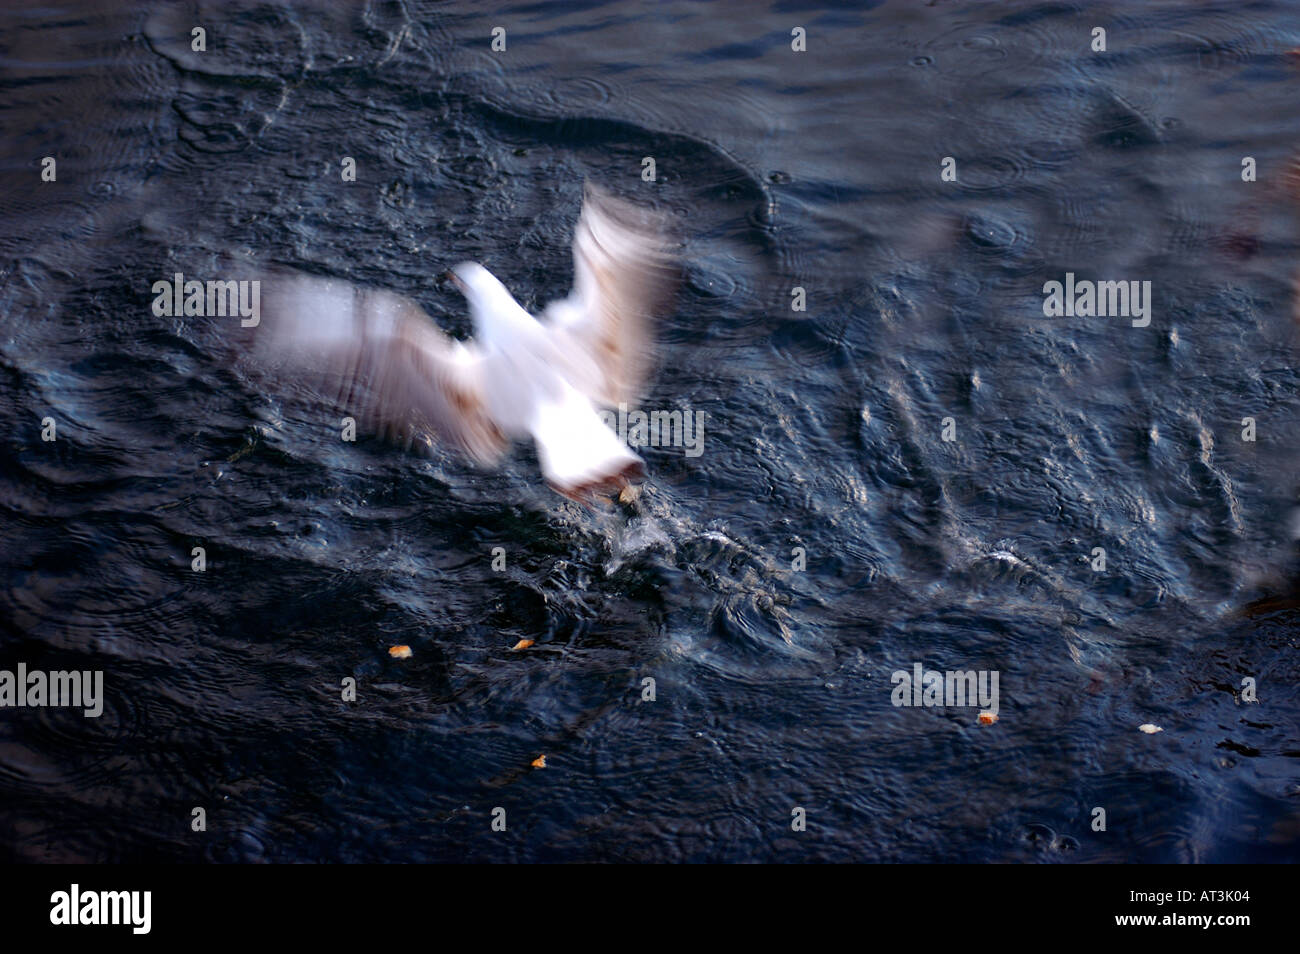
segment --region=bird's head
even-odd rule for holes
[[[473,261],[456,265],[447,275],[465,297],[470,306],[471,316],[474,321],[477,333],[485,336],[490,340],[497,338],[495,325],[499,324],[503,317],[522,310],[502,283],[483,266]]]
[[[509,295],[502,283],[484,267],[476,262],[466,262],[457,265],[448,272],[447,276],[471,303],[489,300],[496,295]]]

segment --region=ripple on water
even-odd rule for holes
[[[1034,245],[1033,234],[1026,223],[1014,223],[1000,217],[989,214],[969,214],[965,220],[965,235],[968,244],[977,254],[1001,261],[1000,274],[991,278],[996,283],[1015,282],[1020,276],[1038,271],[1043,265],[1043,253]]]
[[[70,821],[58,818],[46,822],[31,824],[21,822],[14,826],[20,830],[14,834],[12,846],[16,859],[24,863],[47,864],[111,863],[120,859],[117,852],[122,849],[122,833],[109,825],[80,820]]]
[[[967,217],[965,224],[966,235],[974,245],[980,248],[998,251],[1009,249],[1023,238],[1014,226],[1004,220],[988,215],[974,214]]]
[[[302,22],[289,8],[266,6],[244,11],[233,11],[222,17],[220,32],[210,28],[205,39],[206,50],[195,50],[193,31],[196,27],[193,15],[181,8],[164,5],[152,9],[144,25],[143,34],[151,50],[183,74],[218,83],[234,81],[249,87],[289,78],[300,79],[311,66],[310,46]]]
[[[505,113],[521,113],[540,118],[557,119],[598,115],[616,95],[610,82],[594,77],[558,77],[550,82],[520,82],[510,77],[503,68],[500,56],[486,51],[476,51],[465,54],[472,76],[471,87],[476,98]]]
[[[24,255],[38,254],[54,222],[64,231],[74,226],[84,240],[119,222],[114,208],[119,186],[127,190],[141,179],[140,142],[155,135],[152,114],[171,70],[141,56],[137,35],[124,36],[118,10],[108,9],[78,13],[76,27],[47,22],[44,29],[22,31],[28,38],[19,46],[5,42],[6,113],[37,118],[37,129],[7,133],[34,171],[41,157],[55,158],[57,179],[34,189],[0,189],[0,217],[24,223],[21,230],[0,229],[0,248],[12,245]],[[74,258],[84,251],[77,242],[68,243],[55,236],[62,265],[75,268]]]
[[[1175,29],[1167,32],[1174,39],[1165,39],[1155,48],[1163,55],[1167,55],[1171,46],[1175,56],[1195,58],[1196,68],[1205,71],[1225,71],[1238,69],[1261,62],[1271,63],[1281,68],[1281,52],[1294,46],[1294,38],[1289,36],[1274,23],[1265,21],[1260,13],[1258,20],[1251,20],[1258,14],[1249,7],[1233,8],[1230,14],[1207,9],[1197,20],[1207,24],[1204,29],[1190,30]]]
[[[592,77],[563,77],[552,84],[543,86],[544,101],[551,108],[566,114],[589,111],[602,106],[610,101],[612,93],[610,85],[602,80]]]
[[[690,288],[700,294],[712,299],[729,299],[739,295],[747,297],[753,289],[742,284],[744,277],[736,260],[713,257],[688,256],[684,265],[685,279]]]
[[[958,181],[963,190],[978,193],[1006,193],[1024,181],[1030,170],[1031,163],[1027,156],[1012,153],[992,156],[975,156],[963,159],[959,167]]]
[[[1026,140],[1021,147],[1025,157],[1033,165],[1045,167],[1056,167],[1064,164],[1075,158],[1082,149],[1078,144],[1058,139],[1039,139],[1035,140]]]
[[[949,29],[925,44],[921,51],[911,62],[917,66],[933,66],[939,75],[956,79],[972,79],[1005,70],[1024,71],[1037,65],[1052,55],[1056,47],[1056,38],[1043,25],[1036,23],[1020,25],[1013,30],[989,31],[987,25],[967,23]]]
[[[0,779],[34,797],[47,790],[89,790],[97,786],[116,784],[133,765],[127,745],[146,731],[147,721],[134,693],[117,678],[122,673],[93,660],[80,659],[75,661],[28,663],[28,672],[38,668],[44,672],[103,670],[102,711],[98,717],[86,717],[82,708],[49,706],[11,711],[8,731],[16,735],[5,743],[9,750],[0,762]]]
[[[193,18],[175,7],[161,7],[150,15],[143,30],[151,51],[174,66],[181,76],[180,89],[173,101],[173,108],[182,121],[176,135],[196,152],[221,155],[241,151],[271,126],[290,98],[291,86],[301,81],[311,66],[309,47],[301,22],[286,10],[267,8],[223,16],[220,37],[209,35],[207,49],[199,52],[192,47]]]

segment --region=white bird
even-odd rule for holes
[[[598,490],[641,475],[644,462],[605,425],[595,407],[633,401],[651,359],[648,324],[655,311],[667,305],[677,272],[660,218],[587,185],[573,244],[575,279],[571,295],[546,307],[541,322],[528,313],[493,274],[477,262],[457,265],[451,276],[469,303],[475,334],[471,342],[458,342],[444,334],[416,302],[392,293],[299,274],[284,274],[263,282],[261,318],[250,347],[253,360],[264,370],[283,372],[333,399],[363,429],[426,452],[439,437],[486,466],[497,461],[512,438],[533,438],[544,476],[553,489],[581,502]]]

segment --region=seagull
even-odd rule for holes
[[[584,504],[602,489],[621,488],[644,474],[644,463],[604,422],[596,408],[634,401],[651,362],[650,321],[670,303],[678,272],[662,218],[587,183],[573,241],[574,285],[570,295],[549,305],[538,319],[524,309],[494,274],[475,261],[457,265],[447,275],[467,300],[475,336],[464,343],[449,336],[411,299],[380,289],[359,287],[339,280],[287,273],[263,282],[261,317],[249,349],[258,368],[300,381],[353,416],[358,428],[428,455],[438,442],[456,448],[483,467],[496,464],[513,439],[533,439],[543,475],[553,490]]]

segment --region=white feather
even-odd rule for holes
[[[633,208],[589,187],[574,239],[575,287],[571,296],[549,307],[545,325],[526,312],[496,277],[478,263],[459,264],[452,273],[469,306],[476,334],[472,344],[453,342],[414,302],[393,294],[305,276],[278,276],[270,281],[252,351],[266,367],[291,370],[318,386],[372,430],[416,447],[437,436],[448,439],[484,464],[496,459],[509,437],[533,437],[545,478],[558,491],[576,497],[641,472],[641,460],[603,423],[593,402],[611,405],[629,399],[649,363],[648,319],[670,283],[669,260],[658,228]]]

